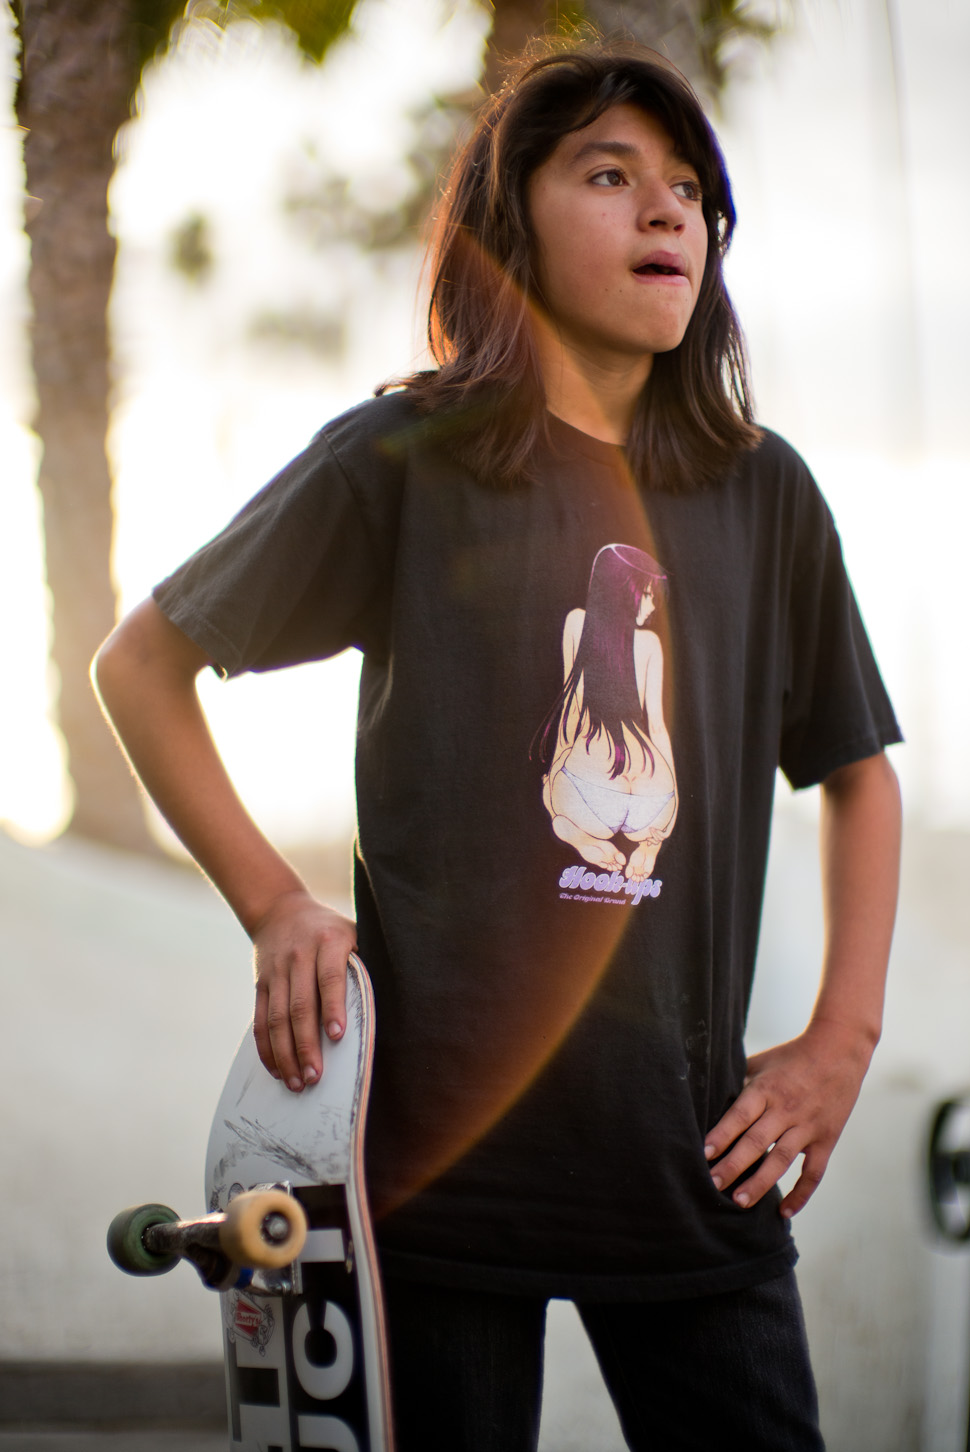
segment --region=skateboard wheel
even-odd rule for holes
[[[296,1200],[284,1191],[271,1190],[263,1191],[256,1190],[237,1195],[229,1204],[220,1234],[220,1244],[224,1253],[237,1265],[264,1268],[280,1268],[290,1264],[298,1257],[306,1238],[307,1225],[305,1212]]]
[[[176,1253],[154,1253],[144,1243],[144,1234],[151,1226],[179,1221],[178,1215],[171,1208],[157,1204],[147,1204],[131,1207],[122,1211],[112,1220],[107,1233],[107,1250],[112,1261],[122,1270],[129,1274],[143,1276],[163,1274],[173,1268],[181,1257]]]

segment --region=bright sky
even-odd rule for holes
[[[760,415],[805,453],[835,511],[867,621],[911,745],[898,758],[910,811],[938,823],[970,827],[970,684],[964,626],[963,559],[968,531],[965,340],[970,314],[962,241],[970,232],[970,200],[962,142],[970,132],[970,8],[953,0],[899,0],[901,129],[891,104],[893,69],[883,0],[802,0],[800,29],[755,61],[719,121],[741,220],[728,277],[748,332]],[[320,72],[302,64],[274,29],[239,26],[222,39],[209,34],[149,75],[141,117],[128,128],[111,203],[121,251],[113,314],[121,379],[111,446],[117,474],[116,572],[127,608],[219,526],[329,418],[411,363],[420,347],[421,315],[414,305],[418,258],[380,274],[346,251],[336,258],[311,249],[285,219],[281,200],[327,157],[375,196],[393,189],[407,110],[433,91],[461,90],[477,78],[483,17],[471,0],[372,0],[362,8],[358,35]],[[0,774],[0,817],[28,836],[55,832],[63,810],[58,738],[46,722],[45,622],[23,338],[25,246],[19,227],[19,141],[11,122],[0,143],[0,459],[0,609],[17,628],[8,633]],[[269,831],[289,841],[345,830],[350,819],[355,661],[205,688],[220,746],[244,795]],[[307,351],[251,341],[248,328],[260,314],[322,315],[339,302],[346,310],[350,345],[336,368]],[[210,220],[217,265],[205,286],[192,287],[168,263],[169,236],[194,212]]]

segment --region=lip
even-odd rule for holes
[[[638,279],[669,282],[687,281],[687,270],[683,257],[677,253],[660,250],[655,250],[645,256],[634,265],[632,270]]]

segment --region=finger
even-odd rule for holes
[[[306,991],[306,974],[300,975],[291,967],[290,972],[277,972],[270,983],[267,1012],[267,1027],[272,1054],[283,1080],[291,1091],[298,1092],[305,1086],[294,1032],[305,1025],[308,1000],[313,1001],[313,994]]]
[[[781,1137],[766,1156],[755,1172],[741,1184],[732,1196],[733,1202],[742,1208],[748,1208],[758,1203],[763,1197],[788,1171],[804,1147],[803,1143],[793,1131]]]
[[[346,1027],[346,962],[342,956],[336,963],[332,959],[332,955],[325,959],[318,953],[317,974],[317,986],[320,1003],[320,1016],[328,1036],[333,1041],[338,1041],[344,1034]]]
[[[291,975],[289,998],[289,1024],[296,1064],[297,1083],[288,1078],[289,1087],[295,1090],[319,1080],[322,1070],[322,1059],[320,1043],[320,1003],[317,988],[316,972],[309,966]]]
[[[258,984],[256,993],[253,1030],[259,1059],[270,1074],[277,1079],[281,1078],[280,1070],[277,1066],[273,1052],[268,1027],[268,1011],[269,995]]]
[[[780,1212],[785,1218],[789,1218],[803,1209],[817,1189],[826,1170],[829,1157],[827,1153],[813,1147],[806,1154],[801,1173],[793,1188],[783,1199],[780,1206]]]
[[[734,1103],[705,1137],[704,1148],[705,1157],[709,1160],[718,1158],[763,1116],[768,1106],[766,1098],[762,1092],[750,1087],[742,1091]]]
[[[780,1140],[793,1127],[778,1115],[765,1112],[732,1146],[729,1152],[711,1168],[712,1180],[719,1190],[731,1185],[742,1174],[768,1155]]]

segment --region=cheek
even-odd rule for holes
[[[565,222],[551,246],[543,246],[539,252],[539,272],[553,288],[580,289],[587,292],[597,276],[596,261],[602,255],[601,251],[587,235],[579,234]]]
[[[595,264],[603,258],[608,242],[608,218],[596,211],[580,212],[574,206],[558,206],[556,197],[535,196],[530,210],[536,275],[542,286],[554,291],[563,289],[588,291],[601,272]]]

